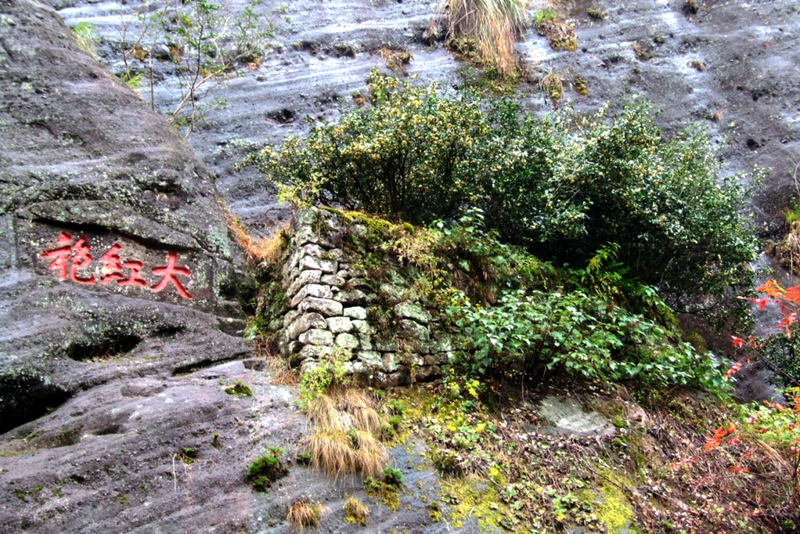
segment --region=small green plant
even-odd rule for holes
[[[402,485],[403,476],[401,471],[390,466],[386,466],[383,471],[383,482],[389,485],[398,487]]]
[[[388,422],[395,431],[398,427],[399,427],[402,422],[402,418],[398,415],[394,415],[389,418]]]
[[[331,387],[344,384],[345,370],[344,364],[352,358],[350,351],[334,347],[330,353],[321,353],[317,365],[307,370],[303,375],[300,382],[299,395],[301,407],[305,410],[312,401]]]
[[[311,452],[307,451],[302,451],[296,455],[296,462],[301,465],[308,466],[312,460],[312,456]]]
[[[390,424],[384,424],[380,426],[379,431],[380,438],[384,441],[391,441],[395,436],[395,428]]]
[[[390,399],[387,403],[392,412],[397,415],[402,415],[406,412],[406,407],[403,402],[397,399]]]
[[[189,465],[193,464],[198,458],[198,454],[196,450],[190,447],[183,447],[178,451],[177,456],[184,464]]]
[[[245,384],[240,381],[236,381],[234,385],[225,389],[224,392],[230,395],[243,396],[252,396],[253,394],[252,390],[249,386]]]
[[[355,497],[350,496],[346,500],[343,506],[345,516],[344,519],[346,523],[355,524],[362,526],[366,526],[369,515],[369,511],[368,507]]]
[[[289,471],[287,467],[282,464],[277,456],[273,454],[269,454],[260,457],[251,463],[248,467],[246,475],[246,479],[250,481],[255,490],[263,492],[267,490],[273,482],[287,475]]]
[[[95,45],[97,39],[95,33],[93,25],[90,23],[85,21],[77,24],[72,29],[76,41],[79,47],[85,52],[97,60]]]

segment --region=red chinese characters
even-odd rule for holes
[[[175,275],[178,274],[189,277],[191,273],[188,268],[176,266],[177,258],[177,254],[173,252],[168,252],[168,262],[166,266],[152,269],[153,274],[163,276],[162,280],[150,288],[155,292],[162,292],[171,282],[174,286],[181,297],[191,300],[193,298],[183,287]]]
[[[145,267],[142,261],[130,258],[123,260],[121,253],[123,246],[119,243],[115,243],[98,259],[101,264],[99,279],[95,277],[95,273],[91,270],[93,258],[88,240],[82,236],[73,244],[73,238],[68,232],[62,232],[57,241],[57,247],[43,252],[40,257],[51,260],[48,269],[56,271],[60,279],[64,281],[68,279],[74,282],[91,286],[98,281],[104,286],[116,281],[118,286],[131,286],[147,288],[154,292],[161,292],[170,285],[174,286],[177,293],[183,298],[193,300],[178,276],[189,278],[192,274],[188,268],[178,266],[178,255],[173,252],[168,252],[167,265],[151,268],[152,274],[162,278],[151,287],[141,274]]]

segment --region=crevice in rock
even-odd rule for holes
[[[76,361],[106,360],[118,358],[131,351],[142,341],[142,337],[132,334],[121,335],[113,339],[92,344],[71,343],[66,349],[66,353],[69,358]]]
[[[0,376],[0,434],[37,419],[45,415],[68,400],[71,396],[71,392],[67,391],[56,385],[48,383],[44,377],[34,376],[7,376]]]
[[[177,367],[173,369],[172,374],[174,376],[180,376],[193,373],[200,370],[225,363],[242,359],[238,354],[227,358],[215,359],[205,359]]]

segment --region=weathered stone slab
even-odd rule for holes
[[[318,284],[309,284],[300,289],[296,295],[292,299],[289,307],[294,308],[307,297],[313,297],[323,299],[330,299],[334,296],[329,286]]]
[[[343,307],[341,303],[334,300],[317,298],[312,297],[308,297],[300,303],[297,309],[304,312],[318,312],[327,317],[332,316],[341,316],[343,311]]]
[[[318,270],[307,270],[299,273],[298,277],[290,284],[286,292],[287,297],[291,298],[304,286],[310,284],[315,284],[320,282],[322,275],[322,271]]]
[[[367,314],[366,310],[362,307],[355,306],[353,307],[344,308],[343,315],[352,319],[363,320],[367,320]]]
[[[331,332],[335,334],[344,333],[350,333],[353,329],[353,325],[350,319],[346,317],[331,317],[327,319],[328,328]]]
[[[306,345],[331,345],[334,341],[334,337],[332,333],[326,330],[320,329],[311,329],[301,334],[298,339],[302,343]]]
[[[289,339],[294,340],[298,339],[301,334],[311,329],[325,329],[329,326],[324,318],[318,313],[313,312],[301,315],[287,328],[286,332]]]
[[[428,324],[431,319],[430,313],[422,308],[419,304],[408,302],[402,302],[395,306],[394,311],[397,317],[408,318],[422,324]]]
[[[347,349],[354,349],[358,348],[359,344],[358,338],[352,334],[346,333],[342,333],[336,336],[335,344],[340,347]]]

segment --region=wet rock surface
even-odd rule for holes
[[[755,200],[756,213],[765,233],[777,231],[776,215],[786,204],[787,196],[795,192],[788,170],[790,158],[797,159],[800,86],[800,46],[794,37],[800,29],[800,7],[791,0],[761,0],[745,4],[715,0],[697,1],[697,12],[686,12],[684,0],[589,2],[559,2],[559,18],[575,26],[576,51],[556,51],[532,28],[527,30],[517,47],[530,79],[519,86],[519,95],[536,115],[570,103],[581,112],[594,112],[607,102],[612,112],[633,95],[643,95],[662,111],[656,121],[670,137],[694,122],[702,123],[719,142],[724,174],[749,169],[756,165],[773,169]],[[232,166],[254,147],[278,144],[285,136],[303,134],[309,127],[305,119],[336,120],[340,103],[354,107],[358,95],[366,95],[366,75],[373,66],[390,73],[379,56],[382,45],[412,53],[414,59],[405,67],[409,76],[418,76],[417,84],[437,80],[445,87],[462,83],[461,64],[439,42],[427,43],[424,35],[438,2],[295,2],[290,5],[278,0],[266,0],[253,7],[258,16],[273,23],[276,33],[261,66],[213,90],[227,105],[204,111],[204,120],[187,141],[218,178],[217,187],[238,217],[254,229],[268,231],[269,221],[287,218],[286,209],[276,202],[269,185],[252,169],[235,172]],[[99,38],[98,55],[120,74],[120,4],[62,0],[55,4],[69,25],[90,22]],[[156,62],[156,105],[163,110],[172,110],[181,95],[170,62]],[[554,106],[538,83],[547,72],[557,75],[563,83],[563,98]],[[225,5],[236,13],[247,3],[236,1]],[[138,8],[126,3],[121,10],[129,15]],[[544,6],[545,2],[531,2],[530,13]]]
[[[424,445],[414,443],[393,448],[391,465],[403,473],[404,486],[396,513],[365,495],[361,480],[347,477],[334,481],[294,461],[308,430],[308,422],[292,403],[296,393],[289,387],[273,385],[269,374],[247,369],[248,360],[216,365],[181,377],[149,376],[114,381],[73,397],[58,410],[0,438],[0,531],[53,533],[162,532],[276,533],[296,532],[285,520],[289,506],[303,498],[326,506],[321,515],[323,528],[338,532],[386,532],[390,529],[411,532],[445,532],[447,525],[431,523],[426,502],[437,498],[436,474],[423,462]],[[256,492],[244,478],[248,464],[267,452],[268,447],[283,448],[282,461],[290,470],[287,476],[274,482],[267,493]],[[347,495],[356,496],[370,508],[368,527],[345,523],[342,506]],[[226,395],[225,389],[240,381],[252,390],[253,396]],[[466,532],[477,530],[467,525]]]

